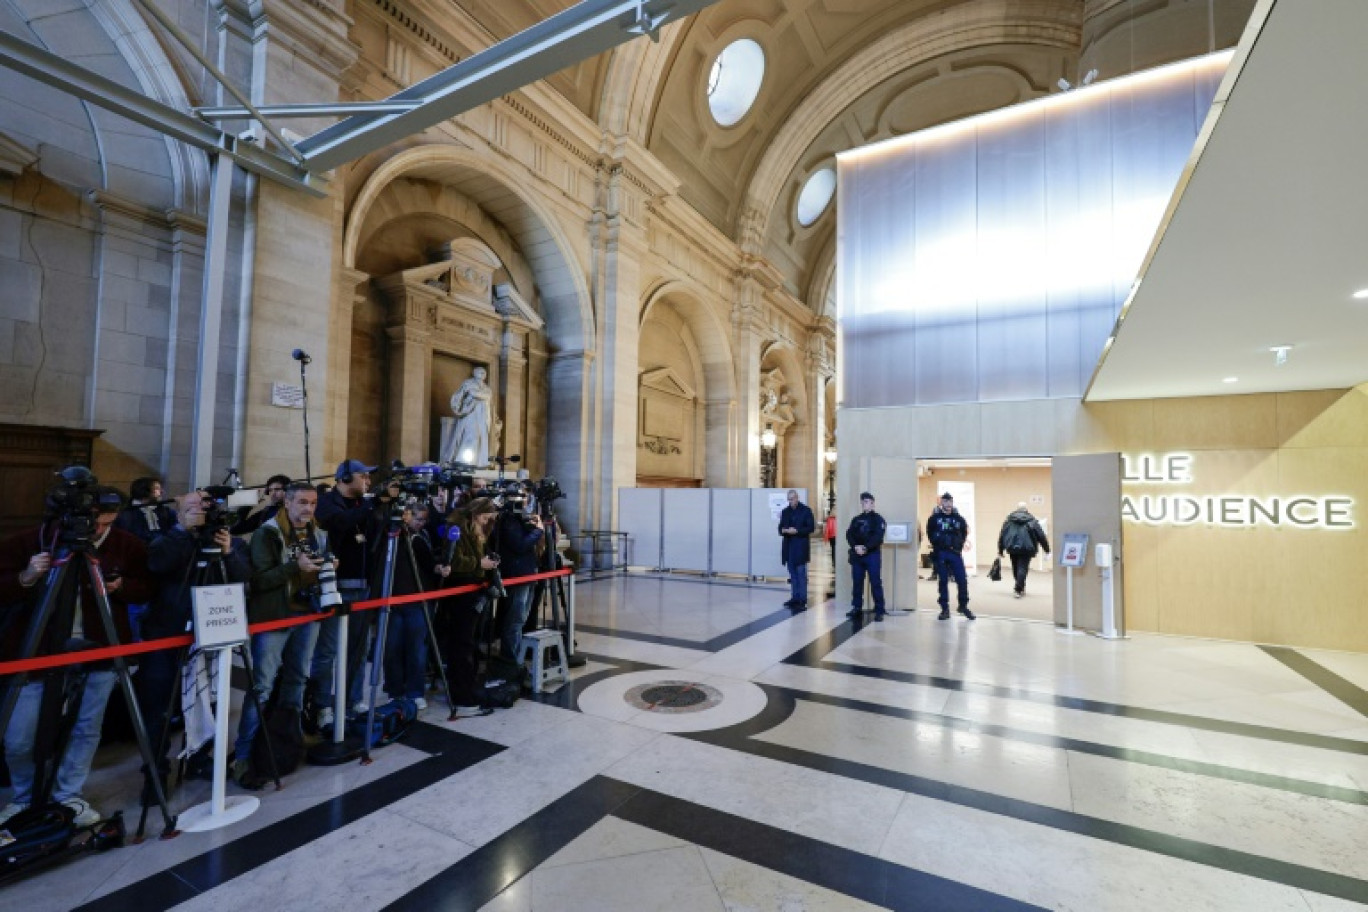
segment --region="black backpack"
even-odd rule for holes
[[[242,785],[247,788],[260,788],[277,776],[285,776],[296,770],[304,758],[305,750],[299,710],[288,706],[268,706],[263,724],[259,728],[251,747],[250,771]]]

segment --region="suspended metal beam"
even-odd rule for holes
[[[211,62],[191,37],[184,32],[177,24],[150,0],[134,0],[174,37],[227,92],[250,112],[255,120],[289,153],[291,158],[298,163],[302,163],[302,157],[287,138],[261,114],[248,98]]]
[[[246,170],[316,196],[324,195],[319,178],[270,151],[226,133],[189,114],[151,98],[0,29],[0,64],[182,142],[210,153],[226,155]]]
[[[391,97],[388,101],[414,103],[414,108],[391,114],[355,115],[296,144],[310,170],[323,171],[342,165],[612,48],[641,35],[652,36],[661,27],[713,5],[718,0],[584,0],[578,4],[468,58]]]
[[[379,114],[402,113],[418,107],[416,102],[380,102],[260,105],[255,108],[255,113],[269,117],[282,118],[345,117],[360,114]],[[240,119],[252,117],[254,112],[242,106],[211,106],[191,109],[196,115],[206,120]]]

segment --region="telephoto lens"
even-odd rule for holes
[[[331,611],[342,604],[342,599],[338,590],[335,563],[329,555],[322,565],[318,572],[319,608],[323,611]]]

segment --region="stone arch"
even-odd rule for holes
[[[769,144],[749,184],[741,213],[754,213],[761,221],[758,234],[763,237],[783,194],[787,180],[819,135],[848,105],[889,78],[913,66],[956,51],[1007,44],[1031,45],[1075,52],[1079,44],[1081,24],[1075,12],[1052,0],[1023,0],[1005,17],[996,4],[989,4],[974,18],[939,16],[920,18],[893,30],[849,58],[808,95],[783,124]]]
[[[680,318],[692,337],[703,379],[703,389],[698,392],[703,406],[703,483],[711,488],[729,485],[734,459],[734,429],[738,412],[736,371],[726,323],[698,295],[686,282],[673,280],[660,283],[646,291],[641,309],[640,323],[643,328],[657,308],[667,306]]]
[[[400,152],[373,170],[356,196],[344,228],[342,266],[355,269],[357,252],[371,213],[384,189],[402,177],[416,177],[451,186],[473,201],[499,225],[525,255],[543,306],[549,344],[555,352],[592,352],[594,348],[594,318],[585,270],[575,257],[568,233],[544,202],[524,189],[523,178],[499,161],[469,149],[443,144],[425,144]]]
[[[602,91],[597,119],[601,127],[611,136],[629,136],[644,145],[650,129],[661,86],[678,51],[687,37],[693,22],[692,18],[671,23],[659,32],[660,42],[632,41],[618,46],[612,53]]]

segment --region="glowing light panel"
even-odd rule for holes
[[[842,202],[838,210],[838,310],[843,342],[843,399],[848,407],[866,407],[1081,396],[1153,238],[1232,54],[1224,52],[1003,109],[837,156]]]

